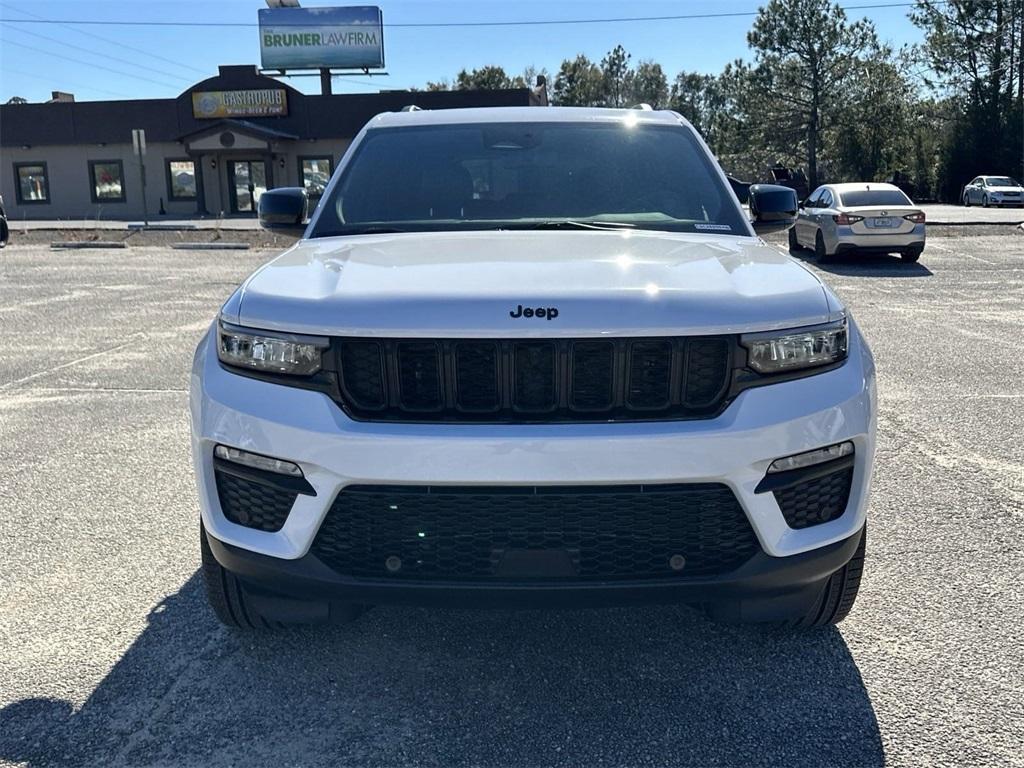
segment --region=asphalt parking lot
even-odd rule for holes
[[[480,612],[377,608],[349,627],[298,629],[252,637],[219,627],[206,605],[198,569],[198,516],[189,460],[187,386],[192,350],[223,299],[270,251],[192,252],[153,247],[67,252],[15,244],[0,255],[0,763],[40,765],[780,765],[1024,765],[1024,446],[1024,236],[1007,226],[1002,233],[935,236],[918,265],[887,257],[827,264],[823,276],[848,302],[873,346],[880,374],[881,412],[866,577],[857,606],[842,628],[801,636],[714,625],[684,607],[546,612]]]

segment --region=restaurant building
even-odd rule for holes
[[[307,95],[271,77],[261,75],[255,66],[220,66],[218,76],[203,80],[173,99],[75,102],[69,94],[57,94],[51,103],[0,105],[0,190],[10,219],[100,219],[141,220],[145,211],[150,220],[204,216],[253,216],[262,190],[282,186],[304,186],[314,199],[319,196],[342,154],[359,131],[373,115],[414,104],[425,109],[468,107],[546,105],[546,87],[481,91],[392,91],[372,94]],[[145,131],[145,196],[138,159],[133,147],[133,129]]]

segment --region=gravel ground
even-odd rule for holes
[[[122,243],[130,247],[157,247],[197,243],[214,245],[228,243],[232,244],[243,243],[257,249],[283,249],[295,242],[295,236],[260,229],[255,227],[154,230],[145,231],[121,229],[55,227],[51,221],[51,227],[15,231],[12,235],[13,246],[48,246],[54,243],[94,243],[98,241],[105,243]],[[986,225],[1005,228],[1010,225]]]
[[[859,603],[840,629],[798,636],[714,625],[684,607],[544,612],[375,609],[348,628],[310,628],[249,637],[219,627],[205,604],[198,568],[197,509],[188,455],[187,374],[193,347],[225,296],[269,251],[193,253],[153,247],[65,253],[23,244],[0,252],[0,579],[0,763],[40,765],[761,765],[1024,765],[1024,641],[1021,536],[1024,519],[1024,330],[1024,236],[981,234],[936,236],[918,266],[886,258],[826,265],[824,277],[850,304],[873,346],[880,373],[881,411],[867,572]]]

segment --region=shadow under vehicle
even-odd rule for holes
[[[474,611],[377,607],[346,628],[299,628],[253,636],[220,627],[205,603],[202,580],[197,572],[151,609],[144,629],[82,702],[30,695],[0,709],[0,760],[29,766],[246,765],[476,765],[625,764],[690,765],[881,766],[886,763],[878,723],[864,683],[841,632],[833,627],[812,635],[780,633],[708,622],[698,612],[681,606],[568,611]]]

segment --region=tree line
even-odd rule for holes
[[[620,44],[596,62],[581,54],[563,61],[553,77],[531,66],[515,76],[494,65],[459,72],[453,82],[427,83],[431,90],[527,87],[541,74],[549,81],[551,102],[558,105],[623,107],[643,102],[680,112],[701,132],[728,173],[747,180],[765,180],[769,168],[780,165],[802,170],[812,188],[824,182],[902,180],[918,199],[958,201],[962,186],[977,174],[1019,175],[1024,158],[1024,0],[917,0],[908,17],[924,34],[921,44],[896,50],[882,41],[870,19],[851,19],[834,0],[770,0],[761,7],[746,37],[751,56],[731,62],[718,74],[680,71],[671,80],[660,64],[650,59],[635,60]]]

